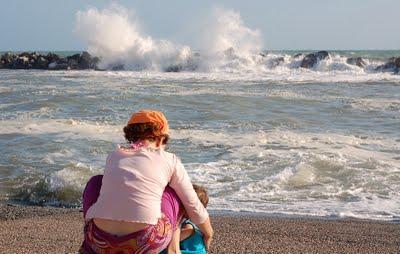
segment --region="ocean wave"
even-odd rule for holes
[[[81,204],[81,199],[83,190],[88,178],[93,175],[102,173],[102,170],[96,170],[87,165],[80,163],[71,164],[61,170],[52,173],[47,175],[43,174],[33,175],[26,176],[30,181],[24,183],[18,188],[14,188],[13,194],[8,198],[29,204],[73,207],[79,207]]]
[[[0,134],[14,134],[37,135],[44,135],[55,134],[54,138],[59,142],[74,139],[90,139],[99,141],[100,140],[108,141],[116,143],[123,141],[122,132],[122,126],[112,125],[105,123],[82,121],[71,119],[38,120],[26,119],[25,120],[20,119],[16,120],[9,120],[1,121],[2,125],[0,128]]]
[[[191,46],[178,44],[167,40],[156,40],[142,31],[136,18],[129,15],[129,11],[121,6],[113,5],[111,7],[100,10],[93,8],[77,12],[76,17],[76,31],[88,45],[88,52],[101,58],[100,69],[109,70],[122,70],[168,72],[193,72],[241,74],[256,74],[262,77],[266,75],[284,75],[288,82],[292,76],[296,80],[299,75],[310,76],[323,74],[335,80],[344,80],[336,77],[338,75],[358,76],[373,75],[369,78],[374,79],[373,74],[391,73],[391,74],[400,72],[400,58],[383,59],[368,57],[342,55],[325,51],[290,54],[262,51],[262,36],[259,30],[250,28],[243,21],[239,12],[227,9],[215,8],[203,23],[206,33],[195,34],[198,42],[197,50],[193,50]],[[320,77],[314,77],[313,81]]]
[[[400,147],[399,141],[384,137],[348,135],[333,133],[309,133],[285,130],[256,131],[237,135],[232,139],[233,133],[194,129],[173,129],[171,133],[176,143],[186,142],[185,149],[188,157],[192,151],[202,151],[201,157],[213,152],[215,160],[210,162],[199,162],[185,163],[186,168],[193,181],[206,186],[211,196],[210,209],[275,213],[295,215],[307,215],[363,218],[385,220],[392,220],[400,215],[397,204],[400,200],[397,194],[400,169],[399,159],[394,158]],[[27,172],[25,181],[16,180],[19,184],[13,189],[11,199],[32,203],[46,205],[80,206],[82,189],[90,176],[101,173],[104,160],[104,150],[97,162],[85,161],[86,155],[77,150],[67,146],[45,154],[40,165],[63,165],[58,170],[50,172]],[[92,141],[97,139],[115,141],[115,126],[89,124],[82,121],[64,120],[38,121],[25,128],[19,128],[11,123],[1,132],[32,134],[58,133],[64,142],[80,136],[79,140],[85,136]],[[101,129],[100,133],[92,134],[96,128]]]

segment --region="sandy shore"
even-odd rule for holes
[[[280,218],[257,216],[230,216],[216,215],[212,217],[215,232],[215,239],[212,246],[211,253],[400,253],[400,224],[369,221],[343,220],[297,219]],[[72,209],[50,208],[7,205],[0,205],[0,253],[76,253],[82,240],[82,215],[78,210]]]

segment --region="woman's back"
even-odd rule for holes
[[[98,201],[88,210],[87,219],[97,218],[120,221],[145,223],[150,224],[156,224],[161,215],[160,202],[162,194],[164,190],[171,178],[174,171],[174,164],[175,156],[161,149],[145,148],[141,148],[137,151],[119,148],[110,154],[107,159],[102,185]]]

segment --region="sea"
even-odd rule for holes
[[[330,51],[330,57],[320,61],[311,69],[299,68],[300,63],[295,56],[306,51],[267,51],[264,56],[255,54],[250,56],[236,55],[232,52],[225,52],[224,58],[203,59],[203,68],[194,68],[193,63],[177,72],[167,72],[158,66],[150,68],[148,62],[144,65],[129,65],[127,70],[113,71],[108,69],[101,71],[0,70],[0,202],[51,206],[80,207],[83,188],[90,177],[103,172],[107,154],[124,141],[122,129],[132,113],[142,108],[160,110],[167,116],[171,129],[171,138],[167,149],[180,157],[193,182],[205,186],[210,196],[209,209],[220,212],[276,214],[287,216],[312,216],[328,218],[355,218],[388,221],[400,221],[400,75],[389,71],[375,71],[376,67],[386,62],[389,57],[400,56],[400,51]],[[347,64],[348,57],[363,57],[365,67]],[[54,52],[63,56],[80,52]]]

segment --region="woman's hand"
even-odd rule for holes
[[[182,230],[178,226],[173,234],[171,241],[168,246],[167,249],[167,253],[170,254],[181,254],[180,247],[180,231]]]
[[[204,234],[203,239],[203,241],[206,248],[206,251],[209,252],[209,249],[211,244],[212,238],[214,236],[210,235],[206,236]]]
[[[213,230],[211,224],[209,216],[204,223],[197,225],[202,233],[203,234],[203,238],[204,244],[206,248],[207,252],[208,252],[210,247],[213,236]]]

